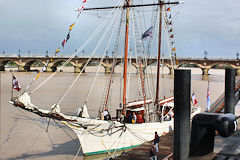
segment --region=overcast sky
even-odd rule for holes
[[[53,53],[67,34],[68,28],[74,21],[76,18],[76,14],[75,9],[81,6],[81,0],[0,0],[0,54],[1,56],[4,49],[6,53],[17,54],[20,47],[21,51],[21,54],[27,54],[28,50],[30,50],[32,54],[44,55],[47,49],[49,53]],[[240,52],[240,2],[237,0],[222,1],[224,0],[213,0],[209,1],[205,0],[201,1],[193,0],[185,0],[183,5],[178,8],[179,12],[174,24],[176,37],[176,42],[177,56],[182,57],[186,57],[190,56],[195,57],[204,57],[203,53],[206,49],[209,57],[236,57],[237,50]],[[66,46],[62,54],[72,54],[75,49],[80,47],[90,33],[90,30],[94,31],[94,29],[101,21],[95,22],[97,15],[84,15],[80,17],[79,22],[71,32],[71,38],[69,42]],[[118,0],[89,0],[85,7],[92,7],[95,1],[101,4],[106,4]]]

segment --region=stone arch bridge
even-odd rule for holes
[[[208,75],[208,71],[218,65],[230,68],[236,68],[239,75],[240,73],[240,61],[237,59],[201,59],[183,58],[179,58],[181,59],[177,59],[177,65],[173,67],[177,68],[184,66],[190,65],[192,66],[201,68],[203,76],[204,75]],[[22,72],[26,72],[31,71],[30,68],[33,63],[37,61],[42,63],[44,66],[50,58],[48,57],[0,57],[0,71],[5,71],[5,65],[9,62],[13,62],[17,65],[18,71]],[[75,73],[79,73],[83,68],[83,67],[87,62],[89,58],[90,57],[74,57],[69,63],[74,67],[74,71]],[[57,70],[57,67],[68,60],[68,57],[53,57],[51,62],[49,63],[46,71],[49,72],[53,72]],[[113,58],[109,57],[105,57],[101,63],[101,64],[105,69],[105,73],[111,73],[112,68]],[[148,58],[147,63],[148,64],[143,64],[143,69],[146,69],[148,66],[153,64],[157,62],[157,58]],[[172,74],[172,70],[173,68],[169,59],[165,59],[163,63],[163,65],[164,65],[169,68],[169,74]],[[102,58],[92,58],[90,62],[100,63],[101,59]],[[122,58],[117,58],[115,59],[116,63],[115,67],[120,64],[122,63]],[[131,64],[138,69],[138,66],[135,58],[131,60]]]

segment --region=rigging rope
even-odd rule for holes
[[[128,73],[127,82],[127,90],[128,88],[126,96],[126,100],[129,100],[129,94],[130,88],[129,90],[131,76],[130,70]],[[129,66],[133,66],[131,65],[132,59],[132,51],[130,48],[129,59],[129,63],[128,61]],[[128,46],[129,46],[129,45],[128,44]],[[129,70],[129,67],[128,68]]]
[[[70,57],[60,68],[60,70],[68,64],[82,49],[87,46],[90,41],[97,35],[107,22],[109,19],[111,15],[112,14],[123,5],[123,0],[122,1],[118,6],[118,7],[115,8],[111,10],[111,12],[109,14],[99,26],[95,31],[88,39],[80,48],[78,48],[76,52],[70,56]],[[39,85],[31,92],[29,93],[31,94],[35,92],[37,90],[42,86],[56,74],[57,73],[56,71],[51,75],[44,81]],[[92,54],[91,57],[93,56]]]
[[[122,10],[120,22],[117,34],[115,43],[113,52],[114,52],[115,55],[113,56],[116,56],[118,52],[120,37],[120,35],[122,30],[121,30],[123,27],[123,23],[124,19],[123,21],[124,14],[124,10]]]
[[[83,68],[74,81],[70,86],[63,96],[58,103],[59,104],[62,102],[65,97],[69,92],[72,88],[82,73],[85,68],[91,60],[96,51],[96,50],[99,46],[103,40],[105,35],[106,35],[107,31],[107,29],[104,34],[104,36],[102,36],[100,40],[95,48],[95,49],[91,55],[91,56],[85,64]],[[117,8],[117,9],[122,8],[120,7],[124,4],[123,3]],[[109,22],[111,20],[109,17]]]
[[[116,24],[118,18],[120,14],[120,13],[119,11],[117,15],[116,16],[114,21],[113,19],[113,23],[110,25],[108,27],[103,35],[101,40],[98,42],[102,42],[104,39],[107,33],[111,26],[112,25],[114,25],[114,27],[112,31],[106,46],[101,59],[96,73],[93,81],[91,85],[87,96],[85,102],[87,102],[89,97],[91,93],[97,77],[99,72],[100,68],[101,65],[105,55],[110,44],[112,37],[117,25],[116,26],[117,22]],[[97,48],[93,51],[96,52]],[[97,45],[98,46],[101,44]]]
[[[136,62],[138,69],[138,88],[137,95],[138,99],[139,99],[143,98],[141,96],[141,92],[143,96],[142,90],[142,86],[143,88],[141,81],[141,74],[139,68],[140,64],[139,66],[139,56],[142,55],[142,47],[141,47],[143,44],[140,37],[141,37],[138,31],[138,26],[136,21],[136,17],[135,10],[132,11],[133,18],[134,20],[132,24],[133,32],[134,47],[135,51],[136,55],[135,53]]]

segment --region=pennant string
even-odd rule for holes
[[[44,65],[42,69],[39,72],[34,80],[30,82],[30,84],[26,87],[25,91],[29,89],[34,81],[38,79],[41,73],[41,72],[45,72],[47,69],[49,62],[52,62],[53,59],[52,59],[54,55],[47,61],[46,65]],[[72,29],[76,23],[76,19],[75,22],[70,25],[69,28],[68,35],[67,33],[66,40],[65,38],[62,42],[62,48],[64,48],[65,44],[70,38],[70,33]],[[80,16],[81,12],[84,8],[85,3],[86,5],[87,0],[83,0],[82,3],[81,7],[76,10],[77,11],[79,12],[76,18],[77,20]],[[56,55],[56,54],[60,52],[60,47],[58,47],[55,52],[55,57]]]
[[[70,38],[70,33],[72,29],[76,23],[76,21],[69,26],[69,31],[66,37],[67,38],[63,40],[62,43],[62,48],[64,48],[65,44]],[[79,12],[76,18],[77,20],[79,18],[81,13],[84,8],[87,1],[88,0],[83,0],[82,3],[81,7],[75,10],[75,11]],[[56,54],[60,52],[60,48],[58,47],[55,53]]]

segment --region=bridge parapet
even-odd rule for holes
[[[174,67],[178,68],[185,64],[193,64],[198,67],[202,69],[202,73],[203,75],[207,75],[209,70],[210,69],[219,64],[225,64],[230,67],[232,68],[236,68],[239,75],[240,73],[240,61],[236,59],[211,59],[191,58],[179,58],[178,60],[177,58],[178,64]],[[38,61],[45,65],[49,59],[49,57],[36,56],[32,57],[1,57],[0,55],[0,70],[3,71],[5,70],[4,66],[10,61],[12,61],[18,66],[18,70],[21,71],[30,71],[31,66],[34,62]],[[82,68],[86,63],[88,61],[89,57],[75,57],[69,62],[73,65],[74,69],[74,72],[80,72]],[[69,57],[53,57],[52,59],[53,61],[49,63],[48,68],[47,66],[47,71],[50,72],[56,71],[58,66],[69,59]],[[105,73],[111,73],[112,68],[113,58],[111,57],[105,57],[102,62],[101,64],[105,69]],[[156,57],[152,57],[147,59],[147,63],[143,65],[143,70],[147,68],[150,65],[157,62],[157,61]],[[172,71],[172,67],[170,59],[165,59],[163,63],[169,68],[169,73],[172,74],[171,71]],[[138,65],[135,58],[130,59],[129,57],[128,63],[129,62],[138,69]],[[90,62],[96,62],[100,63],[101,59],[100,57],[93,57]],[[120,64],[122,62],[122,58],[118,57],[119,58],[115,58],[116,65]]]

